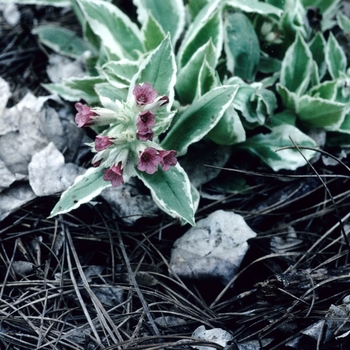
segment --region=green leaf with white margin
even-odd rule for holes
[[[182,219],[194,226],[195,222],[194,216],[195,212],[195,204],[192,197],[191,185],[187,175],[181,166],[178,163],[175,167],[171,167],[168,171],[164,171],[160,168],[152,175],[140,171],[136,169],[137,175],[150,190],[153,199],[158,206],[169,215],[173,217]]]
[[[282,16],[279,22],[279,29],[283,34],[283,49],[285,50],[290,47],[296,38],[297,35],[300,35],[305,38],[309,36],[305,26],[306,10],[304,6],[302,5],[301,0],[284,0],[284,11]]]
[[[317,63],[314,60],[312,63],[312,68],[310,76],[310,83],[309,88],[316,86],[320,84],[320,79],[318,69]]]
[[[272,131],[272,128],[278,126],[288,124],[295,126],[297,117],[296,114],[291,111],[291,110],[286,109],[276,114],[275,114],[269,118],[265,126],[271,129]]]
[[[216,143],[220,145],[233,145],[242,142],[246,141],[246,133],[238,114],[234,109],[232,103],[227,109],[222,117],[215,127],[207,134],[207,137]]]
[[[337,91],[335,99],[335,101],[347,104],[349,104],[350,98],[350,77],[347,73],[341,72],[340,71],[339,77],[336,81],[337,85]]]
[[[199,72],[198,77],[197,87],[196,94],[194,99],[198,99],[199,98],[209,91],[216,87],[221,85],[220,80],[216,71],[209,63],[205,60],[202,65]]]
[[[350,34],[350,19],[348,17],[341,13],[338,13],[336,19],[337,17],[337,22],[340,28],[345,32],[349,34]]]
[[[122,60],[122,58],[137,59],[139,55],[139,53],[144,51],[140,30],[135,23],[131,22],[130,18],[126,15],[114,5],[105,1],[99,0],[77,0],[83,12],[86,19],[92,30],[100,39],[103,45],[113,54]]]
[[[94,101],[98,97],[94,88],[96,84],[102,83],[107,81],[102,77],[93,77],[85,76],[87,77],[79,78],[74,78],[64,79],[63,82],[67,87],[72,89],[81,91],[84,97],[83,97],[87,102],[90,101]]]
[[[207,61],[212,68],[215,68],[217,62],[216,57],[216,50],[210,38],[209,41],[197,50],[188,62],[184,67],[180,69],[177,79],[176,86],[176,91],[179,97],[180,102],[184,105],[192,102],[195,96],[197,88],[198,80],[199,73],[204,61]]]
[[[210,0],[189,0],[187,3],[187,10],[189,15],[191,19],[192,22],[194,19],[203,8],[207,5]]]
[[[298,101],[300,97],[296,95],[296,93],[290,91],[285,87],[279,83],[276,85],[276,89],[281,98],[283,107],[292,111],[296,112],[297,110]]]
[[[67,86],[63,84],[56,84],[51,83],[47,84],[42,84],[43,87],[49,91],[49,92],[58,94],[61,97],[66,100],[71,102],[75,102],[80,100],[83,99],[89,103],[94,103],[98,102],[98,99],[93,99],[91,102],[90,97],[91,96],[87,96],[79,90],[72,89]]]
[[[271,116],[274,112],[277,106],[277,100],[275,94],[271,91],[267,89],[261,88],[255,92],[255,101],[257,106],[256,108],[256,112],[258,115],[261,114],[267,117]]]
[[[50,213],[50,217],[57,216],[55,215],[66,213],[74,209],[78,208],[81,204],[86,203],[101,193],[104,188],[111,186],[111,182],[103,180],[103,167],[94,168],[92,167],[87,170],[84,174],[77,177],[74,182],[67,190],[63,192],[58,202]]]
[[[232,102],[237,91],[237,86],[220,86],[210,91],[194,102],[188,107],[174,123],[161,144],[161,146],[165,149],[171,150],[172,149],[177,151],[180,156],[186,153],[189,146],[203,138],[211,129],[213,129],[225,112],[228,107]]]
[[[321,32],[318,32],[309,44],[309,47],[312,54],[313,60],[317,63],[319,75],[320,79],[322,79],[325,75],[327,71],[326,56],[325,52],[326,50],[326,42]]]
[[[338,130],[339,132],[347,134],[350,134],[350,114],[348,113],[347,113],[344,118],[344,120],[342,124],[340,126]]]
[[[235,75],[247,81],[254,81],[255,75],[258,69],[260,57],[260,48],[259,41],[252,24],[248,18],[242,13],[236,12],[234,13],[226,13],[225,18],[225,26],[224,47],[226,55],[227,65],[227,69]]]
[[[294,42],[288,49],[282,62],[282,66],[280,78],[280,83],[290,91],[295,93],[300,96],[307,90],[310,80],[313,62],[312,54],[308,46],[305,42],[301,35],[298,33]]]
[[[117,100],[122,101],[126,101],[127,97],[128,89],[122,89],[116,88],[110,84],[108,83],[99,83],[94,86],[94,88],[98,96],[106,97],[113,101]]]
[[[169,97],[169,103],[165,106],[159,109],[156,114],[156,124],[153,130],[156,136],[167,129],[171,120],[169,118],[171,107],[174,101],[174,87],[176,80],[176,66],[175,57],[169,35],[168,35],[154,51],[150,53],[140,66],[139,70],[132,80],[129,89],[128,96],[128,100],[133,99],[133,90],[135,85],[146,82],[150,83],[160,96],[165,95]]]
[[[81,99],[85,100],[89,104],[94,104],[100,101],[94,88],[96,84],[102,83],[107,81],[101,77],[87,77],[89,76],[81,78],[72,78],[66,79],[60,84],[43,84],[43,87],[51,92],[59,94],[63,98],[69,101],[75,102]]]
[[[259,64],[259,72],[261,72],[265,74],[271,74],[279,72],[281,69],[281,61],[275,58],[268,56],[266,53],[262,52],[261,53]]]
[[[328,70],[332,78],[335,79],[339,77],[340,76],[340,72],[345,72],[346,68],[347,62],[346,56],[343,50],[337,41],[332,33],[330,33],[327,43],[326,48],[326,59]]]
[[[274,171],[278,171],[282,169],[291,170],[295,170],[299,167],[305,165],[305,160],[296,149],[287,149],[276,152],[277,149],[288,146],[293,146],[293,145],[289,137],[291,137],[298,146],[311,147],[317,147],[316,142],[297,128],[291,125],[286,124],[271,128],[271,133],[265,134],[260,133],[248,139],[243,143],[237,145],[238,148],[247,150],[252,154],[257,156],[266,164],[271,167]],[[317,153],[309,150],[303,150],[304,156],[309,160]]]
[[[148,17],[146,21],[143,25],[141,30],[143,35],[143,40],[146,51],[151,51],[157,48],[159,44],[163,41],[166,36],[166,35],[163,29],[150,13],[149,13]]]
[[[277,102],[274,94],[272,91],[262,88],[261,83],[251,84],[252,85],[247,84],[238,77],[233,77],[228,81],[232,84],[238,84],[239,88],[235,97],[233,101],[233,106],[236,110],[240,111],[242,116],[250,124],[250,127],[254,127],[258,125],[264,125],[266,118],[272,114],[276,107]]]
[[[183,0],[169,0],[165,1],[153,0],[133,0],[133,2],[137,8],[138,20],[142,25],[147,21],[148,13],[151,13],[153,17],[160,25],[163,29],[163,31],[166,35],[169,32],[171,36],[171,41],[174,46],[184,29],[185,25],[185,9],[184,5]]]
[[[94,51],[91,45],[82,39],[75,33],[68,29],[51,25],[43,25],[36,27],[32,30],[32,34],[38,35],[40,42],[53,50],[58,53],[72,58],[77,58],[81,56],[84,52],[89,51]]]
[[[137,72],[139,68],[140,62],[126,59],[123,59],[118,61],[110,61],[103,65],[100,70],[101,72],[106,78],[110,84],[118,88],[124,88],[129,86],[133,77]]]
[[[300,120],[304,123],[309,126],[325,128],[326,130],[335,131],[340,127],[344,120],[346,113],[348,109],[346,104],[309,96],[305,95],[299,99],[298,106],[298,115]]]
[[[244,12],[251,13],[258,13],[262,15],[275,15],[279,17],[283,14],[282,10],[272,5],[256,0],[226,0],[226,4],[234,8],[239,9]]]
[[[24,5],[48,5],[58,7],[64,7],[71,6],[71,0],[6,0],[6,3],[14,3]]]
[[[186,65],[196,51],[207,42],[211,38],[216,50],[216,56],[218,60],[222,52],[223,36],[223,28],[221,10],[221,0],[212,0],[201,10],[190,25],[180,46],[177,56],[178,60],[178,64],[180,68]]]
[[[191,182],[191,192],[194,211],[195,214],[197,210],[199,205],[200,199],[200,194],[199,192],[193,184]],[[181,225],[185,225],[187,222],[185,219],[181,218],[180,219]]]
[[[329,80],[315,86],[309,90],[308,90],[307,94],[313,97],[334,101],[336,97],[337,93],[337,89],[338,83],[336,80],[329,81]]]

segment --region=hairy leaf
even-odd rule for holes
[[[152,197],[157,205],[164,211],[173,217],[185,220],[187,222],[192,225],[195,225],[194,216],[196,208],[196,203],[193,201],[190,182],[186,173],[178,163],[176,166],[172,167],[167,172],[159,168],[157,172],[151,175],[137,170],[137,175],[150,190]]]
[[[78,176],[73,184],[67,190],[63,192],[59,201],[55,206],[51,212],[50,217],[57,216],[55,215],[66,213],[74,209],[78,208],[81,204],[86,203],[101,193],[104,188],[111,186],[111,183],[103,180],[103,168],[99,167],[100,168],[90,168],[82,175]]]
[[[216,49],[217,60],[221,54],[223,39],[223,33],[221,13],[220,0],[212,0],[201,10],[189,27],[181,44],[177,55],[179,67],[185,66],[186,64],[197,50],[211,39]]]
[[[77,0],[83,12],[87,22],[93,31],[100,39],[103,45],[113,54],[120,59],[122,58],[137,59],[139,52],[143,52],[144,49],[141,38],[141,33],[135,23],[131,22],[130,18],[115,6],[108,2],[100,0]]]
[[[312,68],[312,56],[311,52],[309,48],[300,34],[298,34],[294,42],[287,51],[283,60],[280,78],[280,83],[290,91],[295,93],[300,96],[307,90],[310,80]]]
[[[179,72],[177,79],[176,86],[176,90],[180,100],[184,104],[188,104],[192,102],[195,96],[197,88],[198,80],[199,73],[204,61],[208,62],[210,67],[215,68],[216,62],[216,57],[215,48],[210,39],[207,43],[197,50],[188,62]]]
[[[171,39],[172,44],[174,45],[180,36],[184,28],[185,24],[185,10],[183,0],[169,0],[165,1],[153,0],[132,0],[137,7],[138,17],[139,22],[143,24],[147,21],[148,14],[150,13],[151,15],[160,26],[165,34],[170,33]]]
[[[210,91],[197,100],[184,111],[178,119],[177,119],[161,144],[164,149],[175,149],[180,155],[185,154],[189,145],[198,141],[204,137],[219,121],[232,101],[237,91],[237,86],[220,86]]]
[[[38,35],[40,42],[47,46],[56,52],[69,57],[77,58],[87,51],[91,51],[92,47],[75,33],[68,29],[59,27],[52,25],[42,25],[33,29],[32,32],[33,34]]]
[[[287,149],[276,152],[277,149],[287,146],[293,146],[293,145],[289,137],[291,137],[298,146],[317,147],[315,141],[295,127],[291,125],[286,124],[284,125],[280,125],[272,128],[270,133],[266,134],[258,134],[248,139],[243,143],[236,146],[242,148],[257,156],[266,164],[271,167],[274,171],[278,171],[282,169],[290,170],[294,170],[306,164],[305,161],[296,149]],[[303,150],[304,155],[307,159],[311,159],[314,156],[316,152],[307,150]]]
[[[327,42],[326,49],[326,59],[328,70],[333,79],[335,79],[339,77],[340,76],[340,72],[345,72],[346,68],[347,62],[346,56],[343,50],[337,41],[332,33],[331,32]]]
[[[258,39],[252,24],[244,14],[238,12],[234,13],[226,13],[225,26],[225,36],[224,45],[227,61],[227,69],[235,75],[247,81],[253,81],[258,68],[260,56],[260,48]]]

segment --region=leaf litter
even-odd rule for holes
[[[1,218],[0,227],[0,271],[2,279],[0,286],[0,342],[5,348],[18,349],[165,349],[310,349],[341,349],[349,346],[349,267],[347,242],[348,232],[349,173],[341,164],[316,162],[314,167],[323,180],[323,185],[309,166],[288,174],[265,176],[267,170],[252,159],[244,159],[242,175],[247,185],[243,191],[224,192],[221,186],[219,199],[208,196],[201,205],[197,215],[198,220],[217,210],[233,211],[241,215],[257,236],[249,239],[249,248],[237,273],[227,282],[223,283],[209,276],[200,280],[184,279],[175,274],[169,274],[172,247],[175,240],[186,232],[187,227],[180,227],[177,222],[155,212],[150,215],[138,215],[137,219],[126,223],[105,199],[86,205],[70,214],[51,219],[47,218],[61,188],[46,190],[45,169],[53,167],[58,175],[69,164],[77,171],[83,170],[88,158],[83,145],[88,136],[83,134],[78,138],[74,127],[72,107],[41,91],[40,83],[47,79],[40,65],[32,64],[31,69],[42,70],[38,80],[26,78],[14,86],[3,68],[8,58],[3,57],[0,67],[2,72],[0,104],[2,124],[1,132],[0,193]],[[19,70],[37,48],[34,44],[21,50],[2,39],[1,44]],[[224,344],[197,334],[203,327],[205,331],[218,329],[230,340]],[[221,185],[233,179],[229,161],[221,174]],[[201,185],[206,193],[219,193],[214,181]],[[132,187],[147,199],[148,193],[135,182]],[[2,30],[13,35],[11,24],[1,24]],[[23,33],[22,24],[12,24]],[[31,9],[21,6],[22,15]],[[73,135],[62,141],[59,135]],[[43,14],[51,17],[56,9]],[[17,70],[11,65],[9,75]],[[23,141],[32,147],[20,146]],[[344,223],[345,236],[340,232]],[[49,163],[51,155],[56,163]]]

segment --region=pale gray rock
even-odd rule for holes
[[[19,127],[19,117],[20,115],[17,110],[14,105],[14,107],[7,109],[4,110],[0,115],[1,128],[0,129],[0,137],[7,134],[8,133],[17,131]]]
[[[190,229],[174,243],[171,255],[170,268],[170,272],[176,273],[179,277],[190,279],[200,279],[215,278],[226,284],[234,277],[247,251],[248,247],[247,240],[256,236],[255,232],[249,228],[242,216],[234,213],[219,210],[209,215],[208,217],[197,222],[196,226]]]
[[[37,112],[30,109],[26,109],[21,112],[19,119],[19,130],[10,132],[0,137],[0,157],[5,163],[9,170],[13,173],[28,174],[28,165],[33,154],[45,147],[49,142],[45,134],[44,130]]]
[[[101,195],[105,201],[107,201],[110,206],[117,216],[121,218],[126,224],[131,225],[137,220],[142,217],[153,216],[159,214],[159,208],[155,204],[151,197],[152,196],[140,194],[137,188],[133,182],[135,180],[131,178],[128,183],[117,187],[110,187],[106,188],[102,191]]]
[[[0,5],[0,10],[2,11],[3,17],[7,23],[13,27],[17,25],[19,23],[20,19],[20,13],[16,4],[9,2],[11,3],[1,4]]]
[[[222,346],[223,347],[225,347],[228,342],[229,342],[234,338],[231,334],[224,330],[220,328],[216,328],[208,330],[206,330],[205,326],[201,325],[192,333],[192,337],[215,343]],[[215,350],[215,348],[214,347],[204,346],[192,345],[193,348],[200,350]]]
[[[11,96],[10,88],[9,85],[4,79],[0,77],[0,119],[3,114],[5,110],[8,100]]]
[[[0,192],[4,189],[8,187],[14,182],[16,181],[16,176],[11,172],[9,170],[4,162],[0,160]]]
[[[83,66],[83,61],[86,57],[84,54],[81,59],[73,60],[64,56],[57,54],[51,54],[49,57],[49,64],[47,68],[47,73],[50,79],[54,83],[62,83],[62,80],[71,78],[72,77],[77,78],[81,78],[87,75]]]
[[[32,200],[36,197],[34,193],[29,184],[25,183],[19,183],[13,185],[9,188],[0,193],[0,222],[13,212],[17,210],[21,206]]]
[[[0,115],[0,121],[3,126],[0,131],[0,157],[12,173],[26,175],[28,174],[28,165],[33,155],[37,152],[42,150],[48,143],[52,141],[60,151],[65,152],[68,161],[73,159],[82,142],[84,132],[76,126],[71,115],[60,115],[52,108],[44,104],[50,99],[55,99],[53,95],[37,98],[29,92],[18,104],[9,109],[5,109],[3,115]],[[62,112],[64,114],[68,113]]]
[[[44,149],[34,155],[28,166],[29,178],[29,182],[34,192],[38,196],[46,196],[65,191],[74,181],[74,179],[84,171],[76,165],[71,163],[66,164],[63,156],[61,153],[51,141]]]
[[[27,261],[13,261],[11,265],[12,269],[16,272],[15,273],[21,276],[25,276],[32,273],[34,269],[35,265],[31,262]]]

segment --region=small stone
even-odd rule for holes
[[[8,187],[14,182],[16,181],[16,176],[11,172],[9,170],[4,162],[0,160],[0,192],[4,189]]]
[[[51,141],[44,149],[34,155],[28,166],[29,178],[29,182],[34,192],[38,196],[46,196],[61,192],[67,189],[74,181],[77,176],[82,172],[77,165],[71,163],[65,164],[63,155],[61,153]]]
[[[208,330],[205,329],[205,326],[201,325],[193,332],[192,337],[215,343],[224,347],[226,346],[228,342],[232,341],[233,338],[231,334],[224,330],[220,328],[216,328]],[[213,347],[192,345],[193,348],[200,350],[215,350],[215,348]]]
[[[153,216],[159,214],[159,208],[155,204],[151,197],[152,196],[144,195],[140,194],[135,186],[133,177],[125,184],[121,185],[117,187],[107,187],[102,191],[101,195],[108,203],[112,209],[126,224],[131,225],[135,223],[135,221],[142,217]]]
[[[248,249],[248,245],[247,240],[256,236],[256,233],[249,228],[242,216],[234,213],[218,210],[199,222],[176,241],[172,250],[170,265],[170,269],[180,277],[188,279],[217,279],[226,284],[234,277]]]
[[[36,197],[35,194],[31,188],[28,183],[20,183],[14,184],[12,186],[0,193],[0,222],[21,206],[32,200]]]

